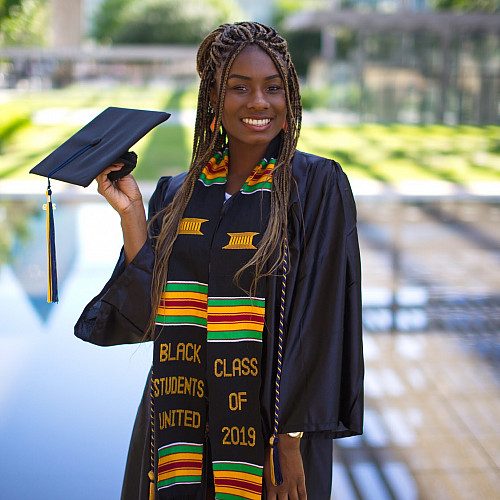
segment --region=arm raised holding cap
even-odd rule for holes
[[[125,263],[128,265],[143,246],[147,238],[147,227],[145,211],[141,193],[134,177],[130,174],[114,182],[108,179],[108,174],[113,171],[119,171],[123,166],[123,164],[118,163],[112,165],[102,172],[96,179],[98,186],[98,191],[118,213],[120,215],[123,234],[124,244]]]
[[[124,241],[123,249],[111,277],[102,290],[85,308],[75,326],[75,335],[83,340],[102,346],[142,342],[148,339],[146,334],[151,308],[150,302],[152,273],[154,264],[154,255],[150,239],[148,235],[146,217],[141,193],[133,176],[127,175],[115,181],[109,180],[108,173],[120,170],[120,163],[115,163],[106,168],[96,179],[98,183],[98,191],[120,215]],[[184,177],[180,174],[175,181],[170,177],[162,177],[149,201],[149,213],[150,217],[169,204],[172,200]],[[153,236],[159,229],[156,225],[149,229]]]

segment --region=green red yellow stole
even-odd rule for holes
[[[161,499],[200,499],[210,468],[213,472],[217,500],[261,500],[265,440],[261,431],[260,398],[262,343],[265,309],[265,280],[260,280],[253,297],[248,294],[252,280],[251,271],[246,272],[238,284],[234,282],[235,273],[251,258],[267,226],[269,213],[272,176],[275,160],[263,160],[254,170],[240,190],[225,203],[225,189],[228,167],[228,150],[214,156],[201,173],[184,214],[169,262],[168,278],[157,313],[157,335],[154,347],[152,390],[154,397],[154,436],[157,466],[157,489]]]

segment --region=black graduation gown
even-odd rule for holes
[[[289,207],[289,263],[284,320],[286,336],[282,372],[279,433],[303,431],[302,449],[309,499],[329,499],[331,486],[332,444],[331,439],[361,434],[363,415],[363,381],[364,371],[361,332],[361,276],[355,205],[347,178],[338,164],[330,160],[297,151],[292,162],[293,182]],[[75,326],[75,335],[83,340],[102,346],[141,342],[149,316],[151,272],[154,258],[149,239],[132,262],[125,268],[123,252],[110,279],[100,294],[89,303]],[[265,436],[271,436],[274,407],[274,389],[281,282],[280,276],[267,277],[266,314],[262,366],[261,411]],[[149,488],[149,389],[146,385],[133,430],[121,499],[147,499]],[[186,174],[161,178],[149,204],[150,217],[171,202]]]

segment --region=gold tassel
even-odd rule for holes
[[[150,500],[155,500],[155,488],[154,477],[154,473],[151,469],[148,474],[148,476],[150,480],[149,499]]]
[[[278,442],[279,438],[272,436],[269,441],[271,446],[270,449],[270,463],[271,481],[274,486],[278,486],[283,483],[283,479],[280,464],[278,446]]]
[[[270,448],[270,467],[271,477],[271,481],[274,486],[277,486],[276,481],[274,469],[274,460],[273,452],[274,448],[272,445]]]

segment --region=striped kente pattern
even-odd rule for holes
[[[160,489],[182,484],[192,484],[201,483],[202,471],[203,444],[180,442],[161,447],[158,451],[158,475],[157,488]]]
[[[271,191],[272,187],[272,173],[275,166],[276,160],[274,159],[269,160],[263,159],[250,175],[240,190],[244,194],[252,194],[259,191]],[[199,180],[207,187],[218,184],[225,184],[227,176],[229,160],[227,148],[221,153],[216,153],[207,164],[200,175]]]
[[[161,296],[159,307],[157,311],[156,324],[166,326],[172,326],[189,325],[203,328],[207,326],[207,295],[208,285],[203,283],[186,281],[168,281]]]
[[[247,180],[241,189],[242,194],[252,194],[258,191],[271,191],[272,187],[272,173],[275,166],[276,160],[272,159],[268,162],[265,158],[258,166]]]
[[[208,297],[208,303],[207,326],[207,342],[229,342],[252,341],[261,342],[264,323],[265,309],[265,299],[252,297]]]
[[[213,462],[213,468],[216,496],[217,500],[261,500],[262,490],[262,479],[263,467],[243,462]]]
[[[199,180],[207,187],[217,184],[225,184],[228,170],[228,149],[221,153],[216,153],[207,164],[200,175]]]

